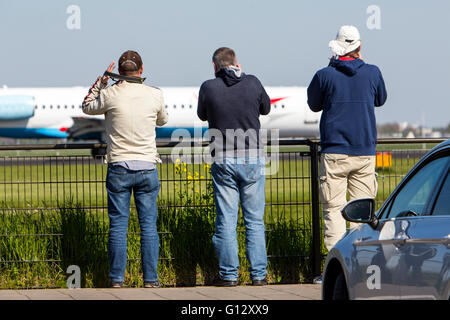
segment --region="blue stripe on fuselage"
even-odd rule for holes
[[[56,128],[0,128],[0,137],[17,138],[68,138],[67,132],[63,132]],[[176,138],[182,135],[186,136],[187,135],[193,138],[195,134],[199,134],[201,131],[202,137],[208,129],[207,127],[196,128],[192,128],[184,127],[186,128],[166,127],[155,127],[157,138],[171,138],[175,130],[178,130]]]
[[[197,128],[189,127],[179,127],[181,128],[173,127],[157,127],[155,128],[156,132],[156,137],[159,138],[172,138],[172,134],[173,134],[175,130],[178,130],[176,136],[173,137],[175,138],[179,138],[177,137],[183,136],[187,138],[186,136],[193,138],[202,138],[207,130],[208,130],[208,127],[195,127]],[[199,135],[201,132],[201,137],[195,137],[195,135]]]
[[[67,138],[68,136],[67,132],[63,132],[56,128],[0,128],[0,137],[17,138]]]

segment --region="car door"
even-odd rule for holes
[[[449,299],[450,257],[450,181],[449,168],[443,173],[444,181],[435,187],[438,191],[435,198],[430,201],[427,210],[430,214],[426,214],[412,223],[406,231],[407,237],[401,251],[399,270],[400,291],[402,299]]]
[[[395,275],[398,263],[398,253],[395,248],[394,243],[395,226],[394,221],[380,221],[378,228],[374,229],[367,224],[362,225],[353,231],[353,247],[351,253],[351,269],[348,274],[348,282],[349,288],[353,291],[352,296],[358,299],[400,299],[400,292]]]
[[[361,226],[355,233],[354,248],[352,253],[355,296],[366,299],[375,298],[401,299],[402,286],[406,286],[407,281],[404,275],[406,254],[405,241],[411,238],[411,233],[415,228],[416,224],[423,219],[422,215],[427,213],[427,205],[430,199],[435,193],[435,186],[439,184],[442,179],[442,172],[448,167],[448,157],[439,157],[423,163],[420,167],[415,169],[389,199],[379,216],[379,225],[375,230],[367,225]]]

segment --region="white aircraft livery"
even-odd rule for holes
[[[0,137],[19,138],[47,138],[96,140],[105,141],[104,116],[90,116],[82,113],[81,104],[89,89],[88,87],[34,88],[9,88],[5,86],[0,89]],[[279,138],[293,137],[302,138],[319,137],[319,125],[320,113],[315,113],[310,110],[307,104],[307,95],[305,87],[265,87],[267,92],[271,99],[271,110],[269,115],[260,117],[261,129],[278,129]],[[158,139],[170,139],[175,129],[185,129],[194,135],[194,128],[202,127],[203,133],[207,128],[207,123],[197,119],[197,103],[199,87],[162,87],[165,103],[165,107],[169,115],[169,122],[162,127],[156,127],[156,134]]]

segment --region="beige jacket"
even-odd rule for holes
[[[82,109],[85,114],[92,115],[97,115],[104,114],[107,137],[107,162],[113,162],[135,160],[154,162],[160,161],[157,151],[155,137],[156,139],[155,127],[164,125],[168,120],[168,116],[165,111],[162,91],[156,88],[148,86],[143,84],[121,81],[107,88],[101,82],[100,76],[91,88],[82,105]]]

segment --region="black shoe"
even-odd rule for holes
[[[123,287],[123,283],[121,282],[111,282],[110,287],[111,288],[121,288]]]
[[[238,285],[238,281],[236,280],[224,280],[219,278],[214,284],[215,286],[226,287],[233,287]]]
[[[314,284],[322,284],[323,280],[322,276],[318,276],[314,278],[313,281]]]
[[[159,281],[155,281],[153,282],[144,282],[144,288],[158,288],[162,287],[162,285]]]
[[[265,278],[261,280],[252,280],[252,285],[255,286],[264,286],[268,284],[267,279],[268,278]]]

